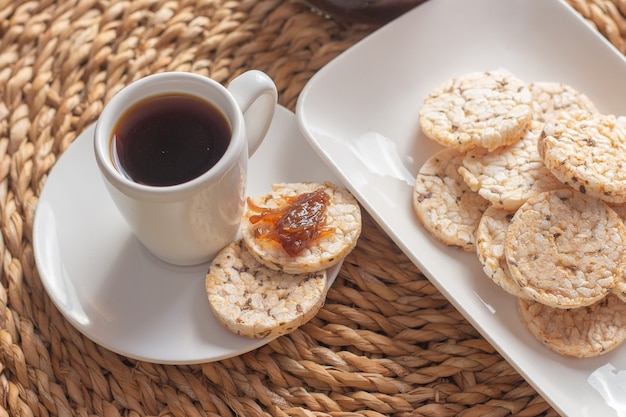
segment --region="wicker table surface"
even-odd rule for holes
[[[34,261],[32,245],[33,218],[40,193],[52,166],[82,130],[95,121],[106,102],[129,82],[154,72],[178,70],[204,74],[224,83],[249,68],[266,71],[277,83],[281,104],[293,111],[299,92],[314,73],[332,59],[378,27],[364,24],[345,26],[314,13],[302,3],[285,0],[133,0],[0,0],[0,416],[127,416],[160,415],[185,416],[453,416],[553,416],[557,413],[467,322],[366,215],[360,243],[345,262],[323,308],[313,320],[296,331],[254,351],[230,359],[197,365],[159,365],[132,360],[108,351],[83,336],[65,320],[44,291]],[[570,0],[571,4],[623,53],[626,47],[626,1]]]

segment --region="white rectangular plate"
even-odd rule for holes
[[[412,184],[421,164],[441,147],[421,134],[417,115],[422,102],[429,92],[447,79],[474,71],[504,69],[527,81],[560,81],[586,93],[603,113],[626,115],[626,60],[562,0],[431,0],[375,32],[348,50],[317,73],[305,87],[299,99],[296,112],[299,126],[316,151],[406,254],[452,303],[529,382],[561,413],[568,416],[626,416],[626,344],[601,357],[590,359],[569,359],[550,352],[528,333],[517,316],[515,300],[497,287],[484,275],[476,255],[444,246],[431,237],[418,223],[411,206]]]

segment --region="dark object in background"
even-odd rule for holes
[[[302,0],[307,4],[319,12],[343,23],[362,23],[383,24],[390,21],[427,0]]]

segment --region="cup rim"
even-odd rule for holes
[[[102,173],[111,184],[125,193],[149,199],[171,198],[172,196],[193,193],[210,179],[219,177],[230,168],[232,162],[240,154],[242,146],[247,146],[244,120],[237,103],[226,87],[209,77],[193,73],[176,71],[153,74],[139,79],[124,87],[106,104],[96,122],[94,134],[94,150],[97,162]],[[111,143],[112,129],[123,114],[135,104],[150,97],[166,95],[183,94],[194,96],[209,102],[223,113],[231,128],[230,142],[225,152],[216,164],[202,174],[184,183],[164,186],[156,186],[138,183],[125,176],[115,167],[111,157]],[[203,96],[199,91],[210,91],[211,97]],[[149,92],[151,87],[155,88],[155,92]]]

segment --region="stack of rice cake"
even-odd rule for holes
[[[331,183],[303,182],[298,183],[274,184],[269,194],[248,198],[248,205],[241,221],[242,238],[226,246],[214,259],[206,276],[205,283],[208,299],[213,312],[218,321],[233,333],[249,338],[273,338],[292,332],[315,316],[324,303],[329,286],[327,269],[341,262],[355,247],[362,228],[360,207],[357,201],[346,189]],[[305,224],[299,232],[309,235],[307,239],[296,239],[303,245],[294,253],[287,252],[281,242],[268,237],[275,225],[292,215],[286,227]],[[311,196],[315,193],[323,197],[320,201],[298,200],[304,196]],[[318,223],[319,229],[315,234],[305,229],[313,223]]]
[[[525,82],[506,72],[492,71],[466,74],[445,82],[428,95],[419,113],[421,127],[425,135],[445,147],[426,161],[417,175],[413,196],[413,209],[424,228],[443,243],[476,253],[487,276],[503,290],[516,297],[520,318],[530,333],[551,350],[568,357],[592,357],[608,352],[626,340],[626,228],[621,214],[626,212],[626,168],[621,161],[626,152],[626,118],[601,114],[587,96],[570,86],[556,82]]]

